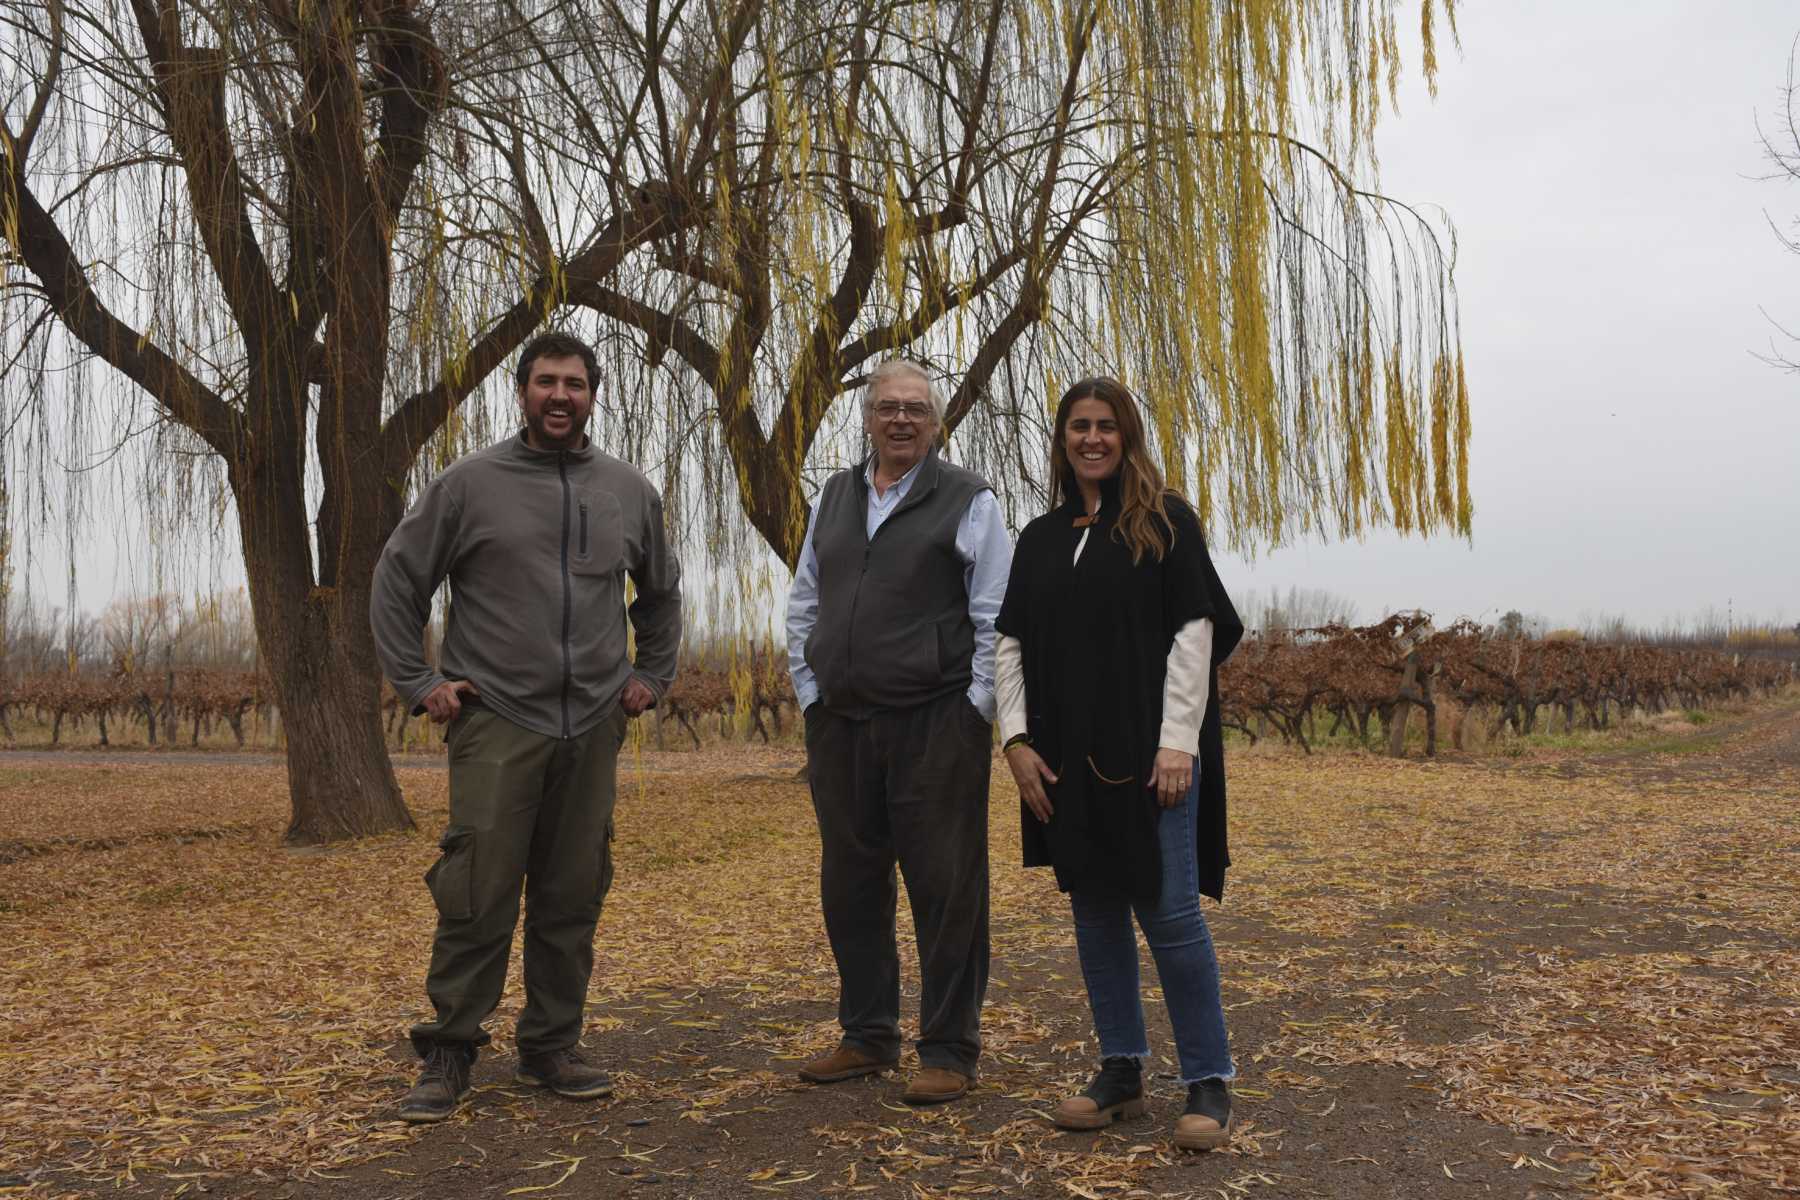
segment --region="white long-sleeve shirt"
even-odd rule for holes
[[[1214,622],[1204,617],[1188,622],[1176,633],[1168,658],[1158,747],[1196,753],[1208,698]],[[1022,645],[1016,637],[1000,636],[995,653],[996,700],[1002,743],[1027,732],[1028,710],[1024,678]],[[1076,546],[1072,562],[1078,562],[1089,536],[1086,530]]]

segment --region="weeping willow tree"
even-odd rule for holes
[[[600,335],[609,364],[596,435],[658,473],[674,520],[723,564],[796,558],[816,477],[855,454],[861,417],[845,399],[880,359],[905,353],[948,381],[953,454],[989,473],[1018,512],[1042,502],[1047,403],[1078,374],[1119,374],[1143,395],[1170,474],[1229,541],[1248,542],[1388,526],[1468,531],[1467,417],[1446,229],[1373,190],[1373,129],[1402,71],[1395,0],[1206,3],[1193,0],[634,0],[629,4],[518,0],[0,0],[1,399],[8,484],[47,495],[53,459],[133,464],[146,505],[172,535],[235,519],[264,657],[276,682],[287,734],[294,840],[312,842],[408,823],[381,740],[366,599],[375,558],[420,479],[507,424],[505,378],[485,382],[542,323],[572,323]],[[1416,39],[1427,78],[1447,0],[1424,0]]]
[[[1355,181],[1372,169],[1372,131],[1401,66],[1395,4],[1131,2],[848,4],[758,20],[720,106],[726,118],[702,224],[677,231],[603,284],[571,290],[570,299],[636,336],[631,354],[650,364],[678,363],[646,387],[645,419],[679,408],[709,470],[704,495],[739,502],[760,536],[791,566],[799,551],[807,510],[807,474],[842,462],[861,426],[854,405],[838,404],[881,358],[905,353],[942,371],[957,452],[1026,505],[1042,498],[1048,405],[1068,381],[1099,370],[1126,378],[1146,400],[1171,477],[1235,543],[1316,531],[1346,536],[1383,522],[1403,530],[1469,529],[1466,406],[1446,229]],[[1420,8],[1423,70],[1435,72],[1434,20],[1448,5]],[[653,126],[635,130],[647,158],[670,161]],[[651,86],[663,91],[692,72],[652,65]]]

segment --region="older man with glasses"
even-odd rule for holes
[[[799,1070],[802,1079],[824,1085],[896,1066],[900,1050],[895,863],[904,875],[914,920],[922,978],[918,1071],[903,1094],[907,1103],[930,1104],[961,1098],[975,1079],[989,960],[987,821],[994,705],[995,623],[1010,569],[1012,546],[991,489],[980,476],[944,461],[938,451],[945,410],[943,393],[921,365],[898,359],[879,366],[869,379],[862,407],[874,454],[828,479],[813,510],[788,600],[787,633],[795,693],[805,715],[808,774],[822,842],[821,904],[840,979],[840,1046]]]

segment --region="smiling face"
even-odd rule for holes
[[[1062,430],[1062,443],[1069,465],[1084,493],[1119,472],[1123,456],[1123,439],[1116,414],[1111,404],[1093,395],[1074,401],[1069,410]]]
[[[936,433],[937,421],[926,380],[910,373],[897,372],[879,381],[870,398],[865,416],[868,431],[878,454],[878,471],[887,481],[897,479],[919,462],[929,451]]]
[[[587,424],[593,408],[593,395],[584,363],[578,355],[554,356],[544,355],[531,361],[526,381],[518,387],[518,398],[526,429],[526,443],[538,450],[576,450],[583,444]]]

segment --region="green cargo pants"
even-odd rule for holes
[[[579,1040],[592,962],[596,924],[613,875],[611,852],[617,761],[627,722],[619,707],[588,732],[567,740],[527,731],[486,708],[470,705],[450,724],[450,819],[440,844],[442,855],[424,876],[439,914],[426,988],[437,1018],[414,1026],[410,1038],[421,1057],[435,1044],[480,1047],[490,1040],[482,1025],[501,997],[523,885],[525,905],[523,967],[526,1002],[516,1030],[518,1051],[535,1055],[569,1047]]]

